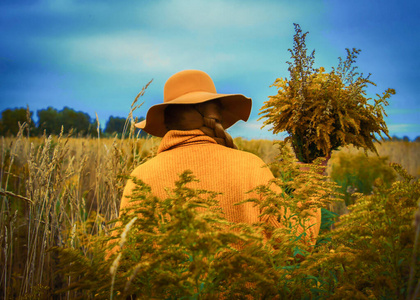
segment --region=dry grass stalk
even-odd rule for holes
[[[63,278],[55,274],[58,261],[54,253],[46,251],[54,246],[78,247],[80,243],[75,232],[80,231],[91,234],[107,231],[107,221],[117,217],[125,179],[137,165],[154,155],[160,139],[139,140],[134,133],[134,127],[130,126],[129,139],[101,139],[99,133],[99,119],[97,115],[98,138],[86,137],[72,138],[71,133],[67,135],[35,137],[24,135],[27,124],[20,125],[20,131],[16,137],[6,138],[2,137],[0,147],[0,196],[2,200],[0,207],[0,265],[6,266],[0,270],[0,298],[11,299],[21,297],[34,298],[39,297],[40,290],[45,295],[51,294],[57,287],[71,284],[72,278]],[[131,125],[133,121],[132,114],[138,106],[132,107],[127,123]],[[145,87],[137,98],[144,94]],[[70,293],[67,298],[75,296]]]
[[[58,286],[63,287],[72,283],[72,278],[61,278],[55,275],[57,260],[53,253],[45,251],[54,246],[62,246],[76,248],[80,245],[76,232],[101,233],[108,230],[107,221],[117,217],[119,205],[126,177],[138,165],[156,154],[160,138],[140,139],[135,135],[133,113],[137,106],[138,96],[132,105],[126,124],[126,130],[130,131],[127,139],[110,139],[86,137],[73,138],[69,135],[33,137],[24,134],[28,124],[21,124],[18,136],[11,138],[1,138],[0,149],[0,196],[2,201],[0,207],[0,265],[4,266],[0,271],[0,298],[11,299],[22,297],[35,298],[38,292],[51,293]],[[418,176],[420,158],[419,143],[387,142],[377,147],[379,154],[389,156],[391,161],[401,163],[413,176]],[[278,148],[270,147],[271,142],[241,141],[241,148],[255,153],[269,162],[278,152]],[[353,152],[353,148],[346,148],[341,151]],[[68,293],[67,298],[72,298],[74,294]],[[139,97],[145,93],[143,89]]]

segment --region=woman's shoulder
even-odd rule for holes
[[[265,163],[260,157],[253,153],[242,150],[237,149],[233,149],[229,148],[232,152],[233,155],[241,159],[257,162],[256,163],[266,164]]]
[[[136,166],[129,176],[131,176],[142,177],[138,175],[141,175],[150,172],[150,170],[162,168],[158,166],[157,165],[158,160],[156,160],[156,156],[143,162]]]
[[[264,174],[268,173],[271,174],[271,171],[269,171],[268,165],[258,156],[253,153],[241,150],[228,148],[230,149],[226,149],[230,152],[230,154],[227,161],[237,165],[241,165],[243,168],[250,169],[258,176],[258,174]]]

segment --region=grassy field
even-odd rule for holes
[[[0,260],[1,269],[0,280],[0,298],[7,299],[25,298],[32,299],[47,297],[56,289],[71,284],[68,278],[56,273],[58,258],[55,253],[46,251],[54,246],[67,247],[74,247],[73,235],[76,229],[92,234],[109,230],[105,222],[118,217],[119,203],[126,178],[137,165],[155,155],[160,139],[112,139],[57,137],[32,138],[21,135],[11,138],[1,137],[0,154],[0,191],[1,195],[0,226],[0,243],[1,247]],[[377,146],[380,157],[388,157],[388,161],[401,164],[413,177],[420,178],[420,143],[398,142],[385,142]],[[278,147],[268,140],[246,140],[236,137],[235,142],[239,149],[254,153],[268,163],[274,162],[279,153]],[[333,165],[339,165],[339,152],[354,156],[361,151],[348,147],[334,152],[328,166],[329,173]],[[69,293],[61,297],[70,297]]]
[[[406,169],[408,173],[417,178],[420,176],[420,143],[399,141],[387,141],[380,144],[378,142],[376,146],[379,156],[387,159],[390,164],[391,162],[401,164]],[[235,138],[235,142],[239,149],[253,153],[257,155],[267,163],[273,162],[279,154],[278,148],[273,141],[267,140],[247,140],[240,138]],[[331,169],[334,164],[338,165],[339,163],[338,159],[339,153],[342,153],[350,155],[356,155],[364,153],[363,149],[357,149],[351,146],[347,146],[333,152],[330,161],[329,160],[327,171],[331,173]],[[368,152],[367,157],[376,157],[376,153]]]

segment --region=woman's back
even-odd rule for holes
[[[260,197],[255,192],[247,193],[260,185],[264,185],[274,178],[271,172],[260,158],[252,154],[235,149],[232,138],[225,130],[240,120],[246,121],[250,115],[251,107],[251,99],[239,94],[218,94],[211,78],[205,72],[194,70],[186,70],[173,75],[169,78],[164,87],[164,102],[153,106],[148,110],[146,119],[135,125],[148,133],[163,138],[159,147],[157,156],[136,168],[131,175],[150,186],[153,194],[162,200],[168,197],[167,191],[175,187],[175,182],[179,180],[179,175],[189,169],[200,182],[190,182],[189,187],[221,193],[217,198],[227,220],[233,222],[241,222],[250,224],[261,221],[259,217],[261,213],[260,208],[252,203],[247,203],[240,205],[234,205],[246,199]],[[130,208],[130,195],[135,187],[134,183],[130,179],[125,187],[120,209]],[[307,238],[313,242],[318,234],[320,221],[319,209],[310,220],[313,225]],[[263,219],[276,227],[281,227],[274,217]],[[272,185],[276,192],[280,192],[280,187]],[[302,233],[302,229],[297,232]]]
[[[190,130],[186,131],[172,130],[165,135],[159,147],[157,156],[136,168],[131,175],[151,186],[153,194],[162,199],[167,197],[165,188],[173,188],[181,173],[186,170],[191,170],[193,174],[199,181],[190,183],[191,187],[222,193],[218,198],[220,205],[223,210],[227,221],[253,223],[259,221],[260,210],[249,203],[237,207],[233,204],[258,195],[252,193],[247,195],[247,192],[261,184],[265,184],[274,177],[262,160],[253,154],[233,149],[217,144],[214,140],[199,130]],[[128,181],[121,204],[121,208],[128,207],[128,198],[134,186],[134,182]]]

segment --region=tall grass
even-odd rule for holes
[[[0,147],[0,195],[1,199],[0,216],[0,265],[2,266],[0,276],[0,298],[9,299],[24,297],[32,299],[48,297],[57,287],[71,284],[71,278],[62,278],[55,274],[58,261],[54,253],[46,250],[54,246],[63,246],[69,243],[74,247],[78,245],[71,237],[77,229],[90,234],[107,230],[106,221],[118,217],[119,204],[126,178],[137,165],[155,154],[160,139],[140,139],[134,135],[133,125],[135,121],[132,113],[138,106],[136,97],[124,128],[130,132],[128,139],[101,139],[97,137],[72,138],[71,134],[33,138],[25,134],[26,124],[22,124],[16,137],[8,138],[2,137]]]
[[[124,130],[131,132],[128,139],[89,137],[72,138],[71,134],[55,136],[31,137],[27,134],[26,124],[22,124],[18,136],[9,138],[2,137],[0,143],[0,195],[1,199],[0,214],[0,294],[0,298],[7,299],[21,298],[31,299],[48,298],[58,288],[72,285],[72,278],[56,274],[58,259],[55,253],[47,250],[54,246],[81,247],[80,241],[75,237],[75,233],[83,232],[88,236],[108,230],[107,221],[118,217],[119,204],[126,178],[136,166],[155,155],[160,138],[141,139],[136,136],[132,127],[134,123],[133,112],[138,106],[135,99]],[[387,142],[377,147],[380,155],[389,156],[390,161],[400,163],[414,176],[419,176],[420,143]],[[236,138],[235,141],[240,149],[255,153],[267,162],[272,162],[280,150],[269,141],[248,141]],[[347,148],[341,152],[354,153],[355,149]],[[336,163],[334,154],[329,164]],[[65,297],[71,299],[73,294],[68,292]]]
[[[379,156],[384,158],[388,158],[388,161],[391,162],[400,164],[409,174],[417,178],[420,178],[420,143],[416,142],[396,141],[387,141],[380,144],[375,145],[377,149]],[[358,149],[352,146],[347,146],[342,148],[338,151],[334,151],[331,159],[329,163],[329,167],[335,164],[339,165],[338,160],[339,153],[343,153],[356,155],[365,152],[361,149]],[[368,157],[376,157],[376,154],[369,152],[367,152]]]
[[[416,142],[396,141],[387,141],[385,142],[374,144],[380,157],[387,158],[389,162],[398,163],[411,175],[417,178],[420,178],[420,143]],[[272,163],[280,152],[278,148],[271,140],[248,140],[238,137],[233,140],[238,147],[238,149],[256,154],[267,163]],[[332,166],[335,164],[339,167],[339,155],[347,154],[352,155],[356,155],[364,153],[363,149],[358,149],[355,147],[350,145],[339,149],[338,151],[333,151],[331,158],[328,164],[327,173],[330,174]],[[367,157],[376,157],[376,154],[372,152],[368,152]]]

